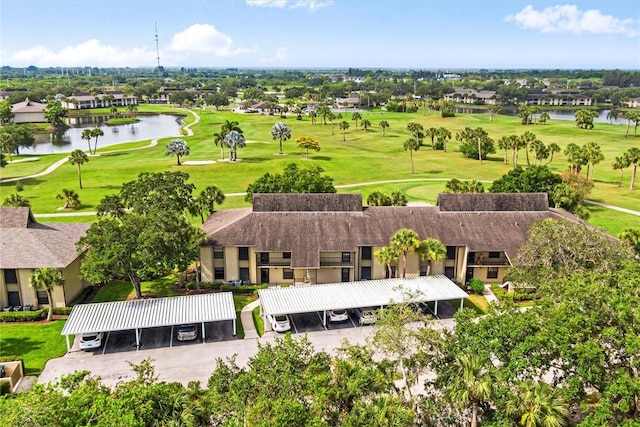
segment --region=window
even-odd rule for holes
[[[498,268],[496,267],[489,267],[487,273],[487,278],[490,279],[497,279],[498,277]]]
[[[370,246],[363,246],[361,249],[361,259],[364,260],[371,260],[372,258],[372,247]]]
[[[371,280],[371,267],[361,267],[361,280]]]
[[[5,284],[17,284],[18,282],[17,277],[17,273],[15,269],[5,269],[4,272],[4,276]]]
[[[49,303],[49,299],[46,291],[37,291],[37,299],[38,305],[48,305]]]
[[[224,259],[224,249],[222,248],[214,248],[214,255],[213,253],[214,259]]]
[[[294,279],[294,272],[292,269],[286,268],[284,269],[283,270],[283,279],[290,280]]]
[[[283,252],[283,259],[291,259],[291,252]]]
[[[269,253],[265,252],[261,252],[263,253],[260,253],[260,262],[263,264],[268,264],[269,262]]]
[[[347,263],[351,261],[351,253],[349,252],[342,252],[342,261],[343,263]]]
[[[454,246],[447,246],[446,249],[446,258],[449,259],[455,259],[456,253],[456,249],[458,249]]]
[[[451,279],[453,279],[455,275],[455,272],[454,267],[452,267],[448,266],[450,267],[445,267],[445,271],[444,272],[445,276]]]
[[[422,276],[426,276],[427,274],[427,266],[425,265],[420,265],[420,270],[419,275]]]
[[[249,269],[247,268],[240,268],[239,271],[240,280],[241,280],[248,283],[249,281]]]
[[[225,278],[225,271],[224,267],[215,267],[214,270],[214,279],[217,280],[224,280]]]
[[[15,291],[10,291],[8,292],[7,293],[9,306],[19,306],[21,305],[19,292]]]
[[[342,275],[341,273],[342,278],[342,282],[349,282],[350,280],[350,269],[348,268],[342,268]]]
[[[238,250],[238,259],[241,260],[248,260],[249,258],[249,248],[247,247],[239,247]]]
[[[489,252],[488,254],[488,258],[500,258],[500,252]]]

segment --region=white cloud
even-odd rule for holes
[[[264,57],[259,59],[259,63],[263,65],[269,65],[280,64],[288,59],[288,51],[286,47],[279,47],[276,51],[273,56],[269,57]]]
[[[292,9],[297,8],[304,8],[313,11],[330,5],[334,0],[245,0],[248,5],[258,7],[281,8],[288,7]]]
[[[173,35],[168,48],[172,51],[180,52],[213,53],[215,56],[224,57],[255,52],[258,47],[246,48],[232,48],[233,42],[231,36],[219,31],[213,26],[209,24],[194,24],[183,31]]]
[[[41,67],[56,66],[86,66],[109,67],[132,66],[153,66],[156,62],[156,53],[145,48],[134,48],[127,50],[122,50],[113,46],[102,44],[98,39],[91,39],[76,45],[64,47],[57,53],[44,46],[37,46],[7,54],[6,64],[14,66],[24,66],[33,65]]]
[[[629,36],[638,36],[638,31],[634,29],[634,20],[620,18],[610,15],[605,15],[601,11],[594,9],[583,11],[579,10],[577,5],[566,4],[549,7],[537,10],[529,4],[516,14],[505,17],[506,22],[514,22],[520,27],[526,29],[537,29],[544,33],[557,32],[568,32],[576,34],[586,33],[599,34],[625,34]]]

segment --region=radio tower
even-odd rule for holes
[[[160,66],[159,47],[158,39],[157,22],[155,22],[155,41],[156,45],[157,61],[157,68],[158,72],[161,72],[163,70],[161,66]]]

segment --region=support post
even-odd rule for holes
[[[206,323],[202,322],[202,342],[204,345],[205,341],[205,324]]]
[[[71,351],[70,350],[70,348],[69,335],[65,335],[66,341],[67,352]]]
[[[436,316],[437,318],[438,312],[438,302],[437,299],[434,303],[434,316]]]
[[[135,329],[136,339],[136,351],[138,351],[140,346],[140,344],[139,329],[137,328]]]
[[[323,312],[323,328],[324,326],[326,330],[327,321],[326,319],[327,315],[327,311],[325,309]]]
[[[464,300],[465,299],[461,298],[460,307],[460,311],[462,311],[464,307]]]
[[[231,320],[233,321],[233,336],[236,336],[237,335],[236,326],[236,319]]]

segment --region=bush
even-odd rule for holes
[[[34,311],[0,312],[0,322],[20,322],[39,321],[46,317],[47,309],[41,309]]]
[[[53,314],[56,315],[69,315],[72,309],[72,307],[58,307],[53,309]]]
[[[7,381],[4,381],[0,382],[0,396],[8,394],[11,392],[10,385],[11,384]]]
[[[234,293],[240,293],[244,294],[248,293],[252,293],[258,290],[267,288],[266,283],[261,285],[242,285],[238,286],[230,285],[221,285],[220,288],[221,291],[230,291]]]
[[[471,289],[474,293],[479,294],[483,294],[485,287],[484,283],[479,279],[475,278],[472,278],[469,283]]]
[[[6,356],[0,356],[0,363],[4,363],[9,362],[19,361],[23,362],[23,358],[20,356],[13,355],[10,355]]]
[[[441,113],[441,117],[444,118],[455,117],[455,113],[454,111],[450,111],[442,110]]]

